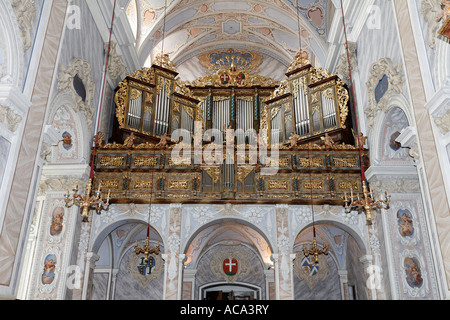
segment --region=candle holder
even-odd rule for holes
[[[159,242],[156,247],[157,248],[150,248],[150,243],[149,236],[147,236],[143,248],[139,248],[138,243],[136,240],[135,249],[135,253],[138,254],[144,254],[144,260],[145,264],[148,264],[150,260],[150,265],[154,264],[153,263],[153,258],[149,255],[152,254],[159,255],[160,251],[160,247]]]
[[[305,257],[313,256],[312,262],[316,265],[319,263],[319,255],[323,254],[324,255],[328,255],[328,248],[326,244],[324,242],[323,249],[320,249],[318,248],[316,238],[314,238],[312,246],[312,248],[308,249],[307,249],[305,245],[303,248],[303,253]]]
[[[353,192],[353,188],[351,188],[351,193],[350,198],[347,197],[347,193],[345,193],[344,204],[347,213],[349,213],[353,210],[357,210],[359,212],[364,212],[366,216],[367,224],[372,225],[373,216],[371,210],[384,208],[385,209],[389,209],[390,204],[391,200],[391,196],[389,194],[387,190],[385,193],[385,198],[383,201],[381,194],[378,200],[375,199],[373,191],[371,187],[367,190],[366,182],[363,180],[363,199],[361,199],[358,193],[355,199]]]
[[[102,198],[101,187],[101,183],[98,188],[95,194],[91,196],[92,188],[92,179],[90,179],[86,188],[86,195],[84,196],[78,194],[78,186],[76,184],[71,198],[70,194],[68,189],[65,195],[65,201],[66,207],[70,208],[74,205],[78,206],[81,210],[82,219],[83,223],[88,221],[88,216],[89,210],[96,210],[96,214],[101,214],[101,211],[109,209],[110,191],[108,193],[106,200]]]

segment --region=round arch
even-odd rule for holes
[[[112,232],[116,229],[122,226],[129,224],[143,225],[147,225],[147,221],[139,219],[133,218],[123,219],[117,220],[103,227],[96,235],[94,239],[90,242],[89,251],[97,253],[103,242],[108,236]],[[151,224],[151,228],[158,236],[162,242],[162,246],[165,247],[164,245],[167,241],[162,235],[164,234],[155,226]]]
[[[74,101],[71,93],[66,91],[61,93],[57,94],[52,101],[47,115],[46,124],[48,125],[52,125],[56,115],[60,108],[65,107],[69,109],[74,122],[77,128],[77,141],[79,149],[77,163],[84,159],[84,160],[89,158],[90,149],[88,129],[86,123],[84,114],[76,111],[76,105]]]
[[[212,220],[194,230],[186,241],[182,248],[182,252],[186,254],[188,252],[189,246],[193,243],[194,239],[198,237],[202,231],[215,225],[223,223],[234,223],[242,225],[252,229],[261,236],[267,245],[271,252],[274,252],[274,248],[277,246],[273,244],[269,237],[262,229],[251,223],[243,219],[237,218],[220,218]]]
[[[362,234],[358,230],[354,228],[350,225],[342,223],[341,221],[329,220],[321,220],[315,221],[315,225],[321,225],[325,224],[334,226],[342,230],[347,233],[354,238],[359,247],[360,247],[363,254],[368,254],[370,251],[369,242],[365,241]],[[303,232],[313,226],[312,222],[302,226],[296,230],[294,240]],[[291,252],[294,249],[295,243],[292,243]]]
[[[0,82],[9,84],[13,86],[21,88],[24,80],[24,71],[23,46],[23,42],[20,35],[21,33],[16,19],[15,18],[16,16],[11,5],[10,1],[0,1],[0,41],[0,50],[4,51],[4,62],[0,71]]]
[[[383,130],[388,116],[393,109],[397,108],[401,109],[406,116],[409,126],[415,126],[415,119],[412,112],[409,101],[407,99],[403,94],[392,94],[389,98],[386,110],[385,112],[380,112],[375,119],[373,128],[371,136],[369,137],[370,141],[370,145],[372,146],[370,154],[370,163],[379,163],[382,161],[381,150],[383,142]]]

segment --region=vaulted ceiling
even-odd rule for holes
[[[328,47],[327,36],[335,9],[332,0],[249,0],[245,1],[227,0],[220,1],[198,0],[121,0],[120,6],[125,10],[135,38],[135,47],[140,63],[144,66],[150,66],[155,56],[162,51],[170,56],[183,80],[192,80],[205,74],[208,61],[204,58],[214,52],[219,53],[230,49],[242,54],[247,53],[256,62],[262,76],[268,76],[281,81],[288,66],[300,48],[307,51],[315,65],[323,65],[326,59]]]

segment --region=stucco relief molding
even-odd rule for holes
[[[39,187],[39,195],[44,195],[48,192],[53,191],[58,191],[65,192],[69,188],[73,187],[77,184],[81,190],[85,189],[87,185],[87,181],[85,179],[61,177],[57,178],[42,178]]]
[[[386,113],[389,107],[389,99],[392,94],[400,94],[403,92],[405,81],[404,75],[401,66],[394,66],[392,62],[389,58],[382,58],[371,66],[369,79],[366,84],[368,95],[368,99],[369,103],[368,106],[364,112],[368,120],[368,125],[370,132],[373,129],[376,116],[379,111]],[[375,96],[375,89],[385,75],[388,77],[389,85],[387,90],[383,97],[377,102]]]
[[[436,38],[438,34],[437,32],[441,24],[438,20],[438,15],[442,12],[441,5],[441,0],[422,0],[421,11],[425,21],[428,23],[428,44],[430,48],[435,49],[436,47]]]
[[[75,111],[82,111],[85,115],[88,128],[90,129],[93,123],[93,117],[95,114],[95,109],[91,104],[94,98],[95,90],[95,84],[92,75],[92,69],[89,63],[79,58],[73,58],[68,67],[60,66],[60,71],[57,78],[58,80],[58,89],[61,93],[67,91],[72,93],[72,97],[75,102]],[[81,79],[86,90],[86,95],[85,102],[77,93],[73,85],[73,82],[76,75]]]
[[[0,123],[11,132],[15,133],[19,127],[20,124],[24,118],[31,104],[24,96],[20,90],[14,86],[8,85],[0,86]]]
[[[119,77],[125,72],[127,67],[126,65],[122,60],[121,56],[118,54],[117,49],[117,44],[114,40],[111,43],[109,58],[108,69],[108,73],[111,78],[111,79],[115,80]],[[105,51],[109,50],[108,49],[108,43],[104,43]]]
[[[1,105],[0,106],[0,123],[4,125],[8,130],[14,133],[17,129],[19,125],[22,120],[23,119],[21,115],[17,114],[11,109],[5,106]]]
[[[11,4],[13,8],[19,27],[23,44],[23,51],[27,51],[31,46],[32,41],[31,40],[31,33],[32,25],[36,17],[36,9],[32,0],[11,0]]]
[[[429,111],[435,124],[439,129],[440,133],[445,137],[450,131],[450,77],[447,77],[445,82],[441,89],[437,91],[435,95],[430,100],[426,105],[426,107]]]
[[[339,63],[337,66],[337,71],[342,77],[345,82],[348,83],[350,82],[350,76],[348,59],[346,46],[344,46],[344,52],[340,57]],[[358,72],[356,55],[357,45],[356,43],[350,42],[348,48],[349,49],[350,61],[351,69],[352,73],[354,72]]]
[[[373,189],[374,193],[381,194],[385,192],[385,190],[389,190],[389,193],[393,194],[396,193],[420,193],[420,185],[418,180],[404,179],[399,179],[393,180],[378,180],[370,184]]]
[[[417,164],[420,160],[421,159],[419,147],[417,137],[417,131],[415,127],[410,126],[404,129],[403,129],[400,135],[395,141],[399,143],[400,143],[402,148],[408,148],[409,150],[409,155],[413,158],[415,163]]]
[[[373,166],[366,171],[366,177],[375,194],[375,195],[382,194],[387,190],[392,194],[420,193],[420,184],[418,178],[416,166],[382,166],[379,167]]]

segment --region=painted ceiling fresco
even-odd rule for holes
[[[324,63],[328,46],[326,41],[330,14],[335,10],[331,0],[274,0],[240,1],[170,0],[121,0],[121,6],[125,10],[135,37],[135,45],[142,66],[150,66],[155,55],[162,51],[170,56],[176,66],[181,78],[189,81],[204,75],[207,69],[204,62],[199,60],[202,54],[220,54],[230,49],[260,57],[258,70],[261,75],[282,79],[288,66],[300,48],[308,52],[317,66]]]

